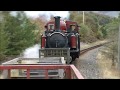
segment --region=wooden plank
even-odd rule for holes
[[[45,77],[45,75],[30,75],[30,79],[32,77]],[[22,77],[28,78],[27,77],[26,75],[22,75],[20,76],[14,77],[16,76],[10,78],[16,78],[19,77],[17,78]],[[58,73],[57,75],[48,75],[48,77],[59,77]]]
[[[3,69],[45,69],[43,70],[48,69],[69,69],[71,67],[68,65],[4,65],[6,66],[1,65],[0,67],[1,71]]]

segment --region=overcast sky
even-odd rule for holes
[[[42,14],[42,15],[46,15],[48,18],[46,19],[49,19],[50,15],[57,16],[61,16],[61,18],[68,18],[69,14],[69,11],[25,11],[26,15],[30,17],[37,17]],[[103,14],[105,14],[111,16],[118,16],[118,12],[114,11],[110,11]],[[93,11],[96,12],[100,12],[98,11]]]
[[[61,16],[63,18],[67,18],[69,15],[68,11],[25,11],[26,14],[31,17],[37,17],[41,14],[46,14],[44,15],[48,16],[48,19],[50,15],[59,16]]]

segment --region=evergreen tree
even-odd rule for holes
[[[5,57],[5,52],[7,51],[7,47],[9,42],[8,35],[5,33],[4,28],[4,17],[2,16],[4,16],[2,12],[0,12],[0,60],[3,60]]]
[[[10,44],[9,42],[7,49],[9,50],[5,53],[8,55],[18,55],[25,49],[30,46],[34,44],[35,39],[34,32],[33,32],[35,29],[35,25],[30,22],[29,18],[27,18],[24,12],[17,12],[17,15],[15,16],[10,15],[4,19],[6,19],[5,27],[4,30],[8,33]]]

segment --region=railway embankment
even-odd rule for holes
[[[78,59],[74,62],[76,66],[84,77],[86,79],[120,79],[120,72],[118,71],[116,66],[114,64],[113,66],[113,61],[111,57],[108,56],[110,55],[108,55],[110,51],[108,49],[106,46],[103,46],[96,48],[89,51],[79,57],[79,59]],[[81,49],[83,49],[91,47],[97,45],[102,44],[107,42],[107,40],[103,40],[105,41],[99,41],[91,44],[87,44],[81,43],[82,44]]]

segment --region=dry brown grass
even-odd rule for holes
[[[98,65],[100,69],[102,77],[105,79],[120,79],[120,73],[117,68],[117,64],[115,63],[113,63],[112,58],[108,57],[109,55],[108,56],[109,52],[108,54],[109,50],[105,49],[102,49],[98,54],[97,59]],[[113,66],[113,64],[114,64],[114,65]]]

